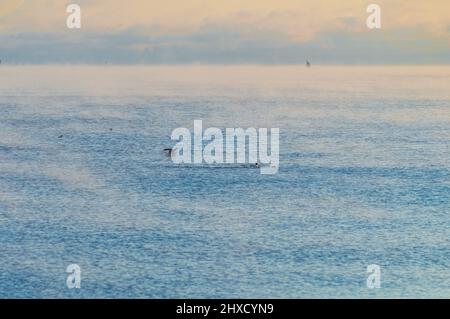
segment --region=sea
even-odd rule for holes
[[[1,65],[0,70],[0,298],[450,298],[450,66],[375,66],[223,65],[117,65]],[[279,171],[272,175],[265,175],[250,165],[174,164],[163,150],[176,144],[170,138],[173,130],[180,127],[193,128],[194,120],[202,120],[204,128],[279,128]],[[79,265],[80,288],[69,287],[68,265]],[[370,284],[375,274],[380,284],[376,287]]]

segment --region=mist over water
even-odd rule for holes
[[[450,297],[450,66],[355,67],[331,66],[188,66],[1,66],[0,76],[0,297],[130,297],[179,298],[378,297]],[[162,150],[174,145],[170,138],[171,131],[178,127],[192,128],[195,119],[203,119],[203,127],[280,128],[280,166],[277,175],[264,175],[247,165],[174,165]],[[66,267],[73,262],[81,266],[81,289],[69,290],[66,285]],[[381,289],[369,290],[366,286],[366,267],[371,264],[381,265]]]

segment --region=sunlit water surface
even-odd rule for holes
[[[0,297],[136,297],[141,298],[200,297],[333,297],[450,297],[450,66],[411,67],[347,67],[241,66],[161,66],[157,67],[67,66],[1,66],[0,74]],[[178,127],[192,128],[194,119],[202,119],[205,127],[280,127],[280,171],[271,177],[244,165],[200,166],[174,165],[162,150],[175,144],[170,140],[171,131]],[[81,266],[81,289],[66,288],[66,267],[73,262]],[[366,269],[369,264],[381,265],[381,289],[369,290],[366,285]]]

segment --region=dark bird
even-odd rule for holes
[[[61,139],[63,138],[63,135],[59,135],[58,138]]]
[[[164,153],[165,151],[167,156],[171,156],[172,155],[172,151],[173,152],[177,149],[175,148],[165,148],[164,151]]]
[[[311,67],[311,63],[307,60],[306,61],[306,67],[309,67],[307,68]]]

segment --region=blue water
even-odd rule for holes
[[[92,67],[23,66],[0,68],[0,298],[88,298],[92,297],[123,298],[319,298],[450,297],[450,67],[444,67],[258,67],[201,67]],[[203,127],[280,127],[280,170],[276,175],[261,175],[259,170],[242,165],[174,165],[162,150],[173,145],[169,135],[177,127],[192,128],[195,119],[203,119]],[[81,267],[81,289],[67,289],[65,267],[74,263]],[[366,269],[371,263],[381,266],[381,288],[371,290],[366,287]]]

